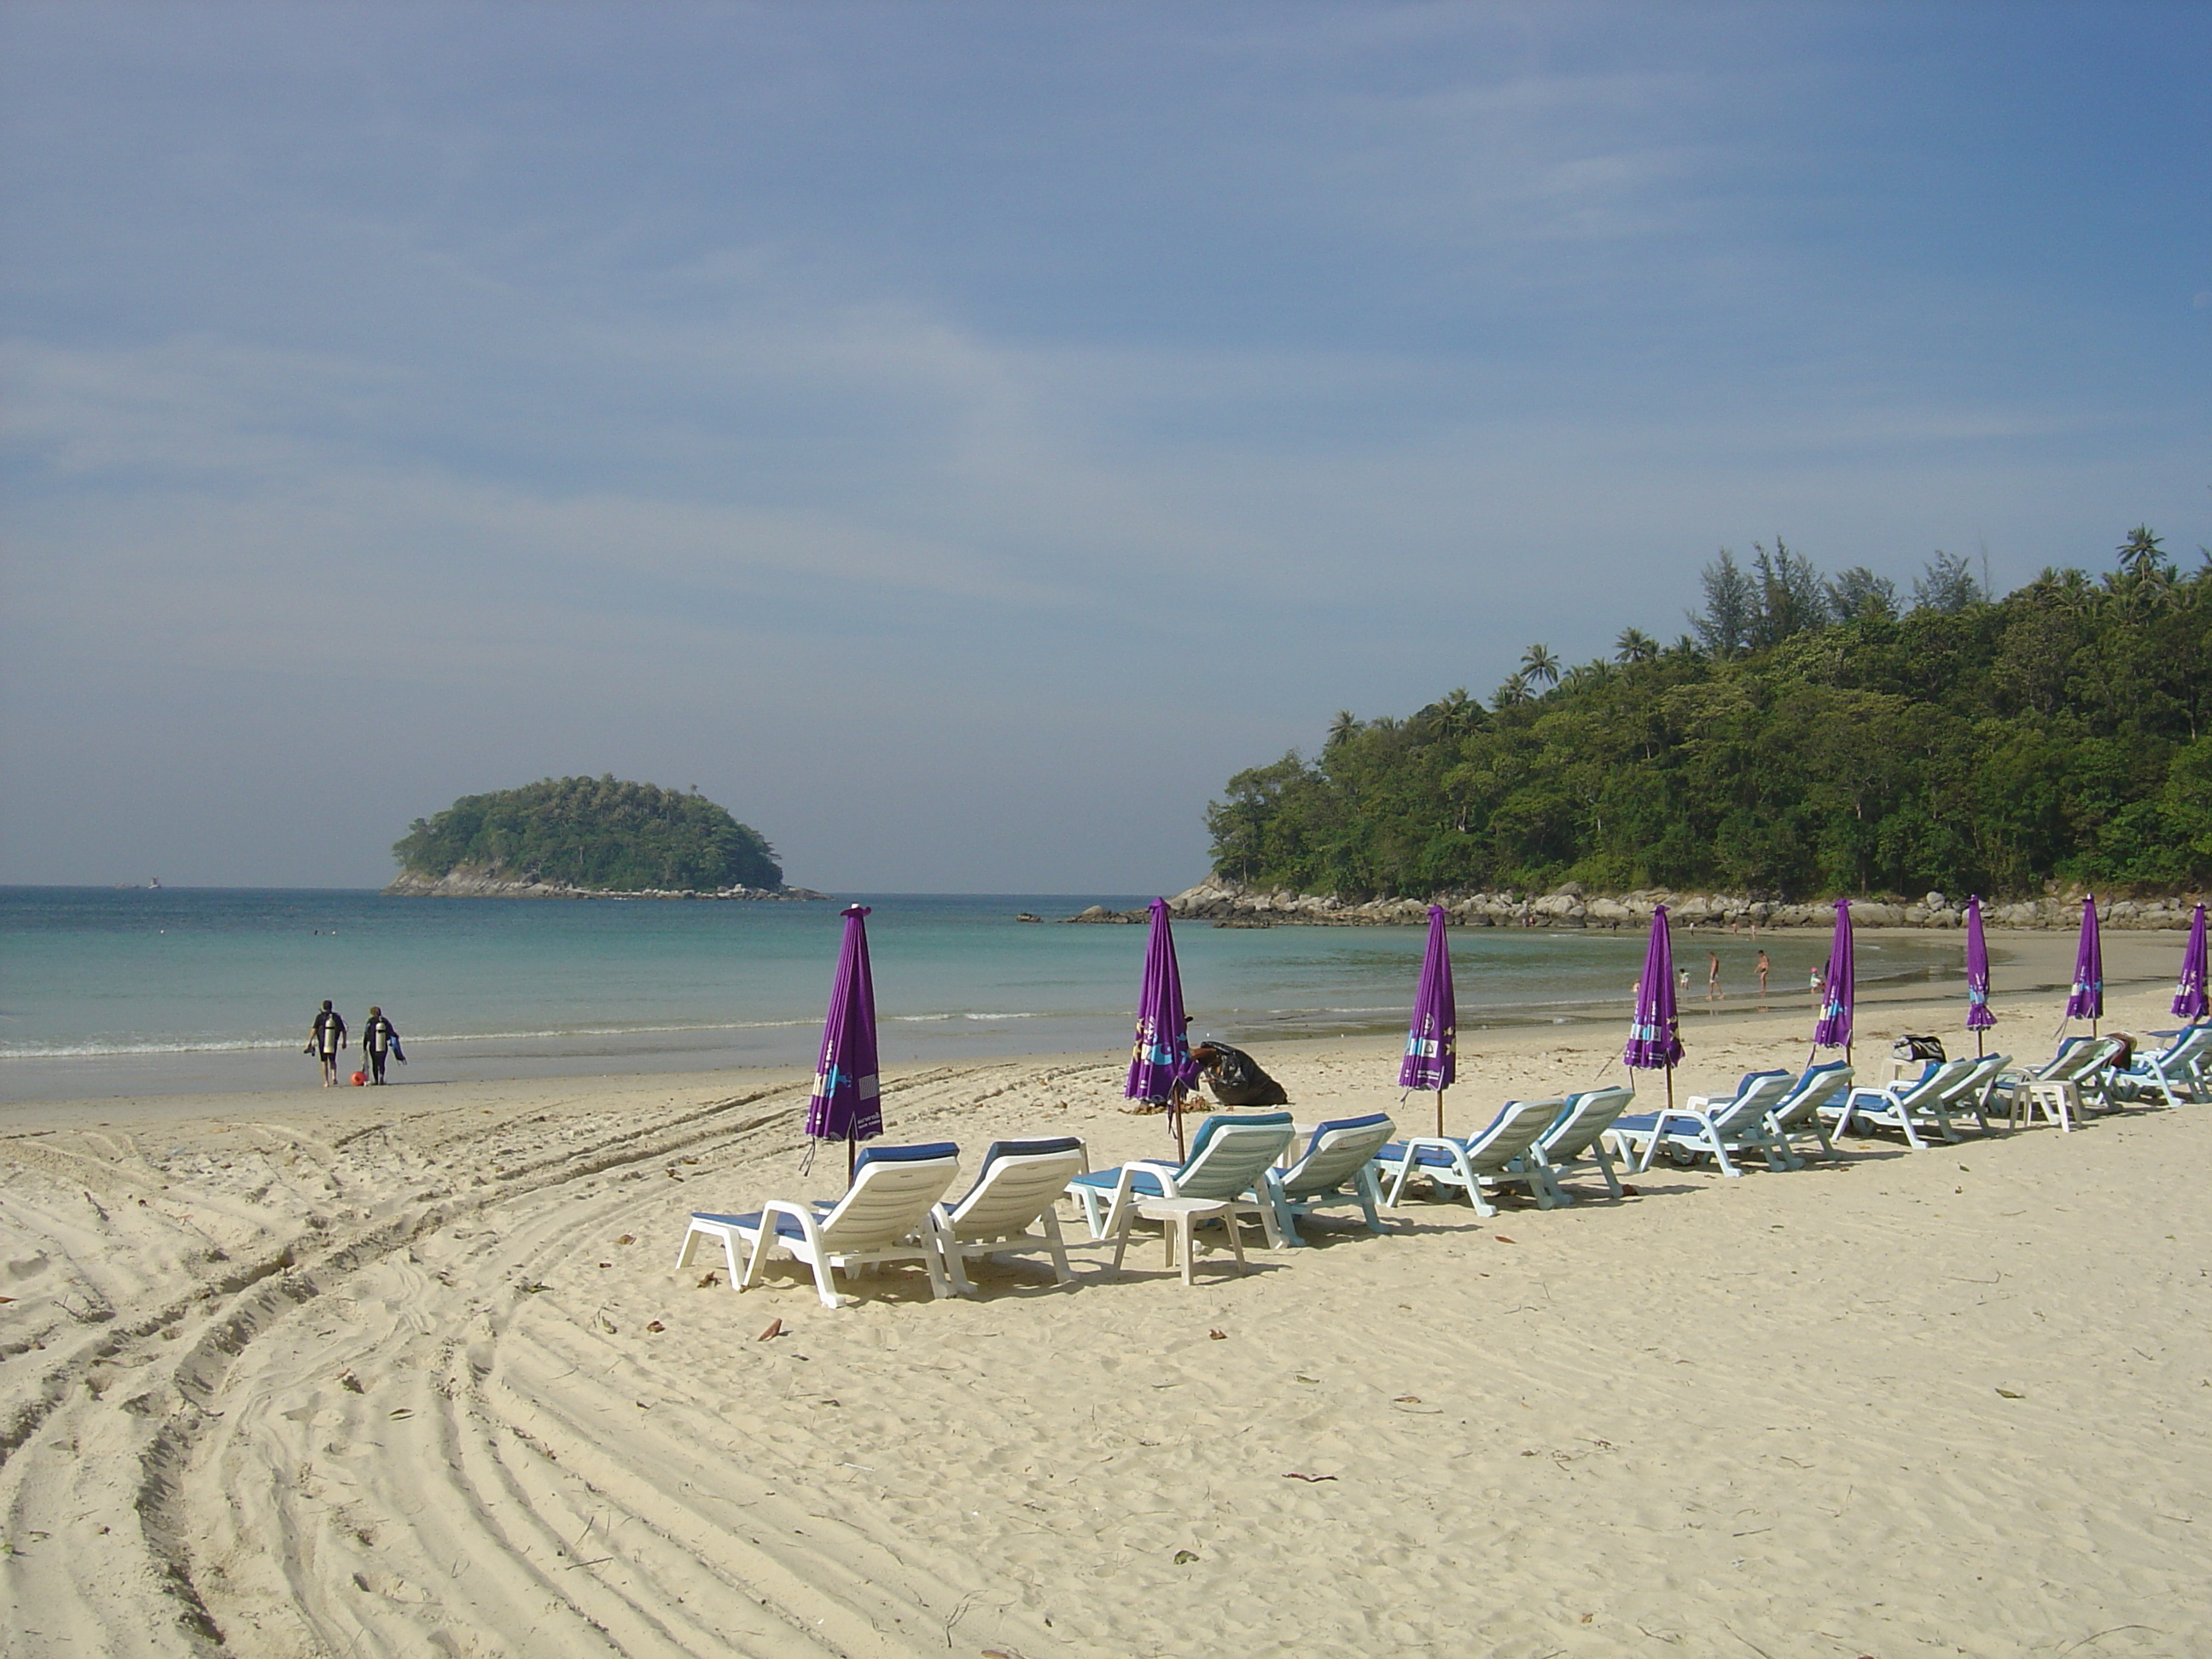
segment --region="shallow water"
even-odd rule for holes
[[[396,1022],[410,1057],[406,1080],[811,1063],[840,936],[839,903],[387,898],[372,890],[16,888],[0,889],[0,1099],[278,1087],[313,1080],[301,1045],[318,1001],[328,996],[356,1030],[373,1001]],[[1135,895],[866,896],[885,1062],[1109,1049],[1127,1042],[1143,961],[1143,927],[1019,924],[1018,911],[1061,917],[1096,902],[1126,909],[1145,902]],[[1407,1018],[1425,933],[1413,927],[1228,929],[1184,922],[1176,936],[1194,1030],[1240,1042],[1401,1029]],[[1462,1028],[1626,1017],[1644,945],[1642,933],[1460,929],[1451,934]],[[1771,1006],[1806,1001],[1807,975],[1826,954],[1825,936],[1678,936],[1677,952],[1697,981],[1683,996],[1686,1018],[1705,1012],[1705,951],[1718,951],[1729,1006],[1756,1000],[1755,954],[1764,945],[1772,959]],[[1960,976],[1958,936],[1860,941],[1861,986]]]

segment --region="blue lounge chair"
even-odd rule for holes
[[[2139,1098],[2155,1091],[2170,1108],[2180,1106],[2183,1096],[2193,1103],[2205,1099],[2207,1062],[2212,1062],[2212,1023],[2197,1024],[2176,1033],[2165,1048],[2138,1053],[2127,1068],[2115,1068],[2111,1077],[2114,1091],[2129,1098]]]
[[[958,1294],[976,1293],[964,1265],[972,1257],[1000,1258],[1042,1254],[1049,1255],[1058,1283],[1066,1285],[1073,1279],[1054,1206],[1068,1181],[1083,1171],[1087,1161],[1082,1140],[1074,1137],[994,1142],[986,1152],[981,1173],[969,1193],[951,1206],[938,1202],[930,1212],[931,1231],[949,1279]]]
[[[1730,1157],[1751,1150],[1759,1151],[1772,1170],[1802,1166],[1768,1125],[1770,1111],[1788,1093],[1792,1079],[1786,1071],[1746,1073],[1733,1097],[1693,1097],[1675,1110],[1620,1117],[1609,1133],[1615,1146],[1638,1173],[1648,1170],[1662,1149],[1684,1163],[1711,1156],[1724,1176],[1736,1179],[1741,1173]]]
[[[1366,1116],[1322,1122],[1314,1128],[1304,1155],[1287,1169],[1267,1169],[1247,1197],[1264,1200],[1275,1217],[1276,1231],[1284,1243],[1293,1248],[1304,1243],[1297,1229],[1297,1218],[1328,1206],[1358,1205],[1370,1231],[1386,1231],[1378,1212],[1381,1195],[1372,1160],[1395,1132],[1395,1122],[1384,1113]]]
[[[1817,1139],[1823,1155],[1833,1156],[1836,1152],[1822,1120],[1822,1114],[1850,1090],[1855,1076],[1852,1066],[1841,1060],[1809,1066],[1769,1113],[1769,1124],[1790,1158],[1799,1157],[1791,1137],[1809,1131]]]
[[[1267,1170],[1291,1141],[1294,1133],[1289,1111],[1269,1113],[1211,1115],[1203,1121],[1191,1139],[1189,1154],[1182,1164],[1143,1161],[1074,1176],[1064,1189],[1081,1204],[1091,1237],[1101,1240],[1121,1231],[1125,1207],[1142,1197],[1218,1199],[1231,1202],[1237,1214],[1256,1212],[1270,1249],[1279,1247],[1280,1238],[1271,1206],[1249,1196]]]
[[[1862,1086],[1850,1088],[1840,1103],[1822,1109],[1823,1116],[1832,1113],[1836,1119],[1835,1133],[1838,1136],[1863,1125],[1862,1133],[1880,1127],[1899,1128],[1909,1146],[1917,1150],[1927,1146],[1922,1132],[1932,1130],[1947,1143],[1960,1139],[1948,1117],[1950,1103],[1976,1071],[1978,1063],[1970,1057],[1928,1063],[1918,1078],[1899,1080],[1881,1087]]]
[[[1559,1202],[1568,1205],[1574,1200],[1559,1180],[1567,1170],[1583,1164],[1594,1165],[1603,1175],[1611,1196],[1617,1200],[1625,1195],[1614,1168],[1614,1158],[1603,1139],[1634,1099],[1632,1088],[1616,1086],[1571,1095],[1559,1115],[1533,1143],[1530,1154],[1544,1165]]]
[[[842,1269],[850,1279],[859,1270],[892,1261],[921,1261],[928,1273],[934,1297],[951,1295],[936,1248],[925,1231],[931,1206],[945,1194],[957,1171],[957,1146],[949,1142],[912,1146],[871,1146],[860,1152],[849,1190],[835,1203],[769,1200],[761,1212],[741,1216],[694,1212],[677,1264],[679,1271],[690,1264],[695,1247],[703,1240],[721,1243],[733,1286],[741,1291],[757,1281],[771,1245],[811,1267],[823,1305],[835,1310],[847,1300],[833,1290],[832,1269]],[[742,1274],[738,1266],[740,1245],[750,1250]]]
[[[2011,1121],[2030,1121],[2038,1109],[2048,1118],[2056,1117],[2063,1131],[2070,1130],[2069,1094],[2079,1103],[2110,1104],[2109,1067],[2124,1044],[2117,1037],[2073,1036],[2063,1041],[2051,1060],[2038,1068],[2007,1071],[1994,1079],[1988,1094],[1991,1103],[2003,1102]]]
[[[1406,1184],[1415,1177],[1425,1178],[1435,1189],[1457,1188],[1466,1192],[1477,1214],[1488,1218],[1497,1212],[1483,1196],[1483,1186],[1523,1185],[1541,1208],[1557,1207],[1562,1200],[1544,1164],[1533,1154],[1535,1140],[1558,1121],[1567,1103],[1561,1097],[1549,1099],[1508,1102],[1486,1129],[1465,1139],[1445,1137],[1417,1137],[1382,1146],[1376,1158],[1376,1174],[1389,1184],[1386,1202],[1395,1207],[1401,1204]]]

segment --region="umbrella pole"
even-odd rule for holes
[[[1182,1108],[1182,1098],[1180,1088],[1171,1089],[1168,1108],[1177,1145],[1178,1164],[1187,1161],[1188,1155],[1185,1146],[1185,1132]]]
[[[1445,1133],[1443,1102],[1444,1088],[1440,1085],[1437,1091],[1437,1136],[1443,1139]]]
[[[1977,1028],[1976,1031],[1977,1048],[1977,1055],[1978,1059],[1984,1057],[1984,1034],[1981,1029]]]
[[[855,1137],[849,1131],[847,1138],[848,1190],[854,1180],[856,1168],[857,1144]]]
[[[1671,1064],[1665,1067],[1665,1081],[1667,1104],[1667,1112],[1671,1113],[1673,1106],[1672,1079],[1673,1067]]]

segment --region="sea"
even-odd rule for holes
[[[120,889],[0,887],[0,1102],[312,1087],[316,1067],[301,1052],[313,1012],[328,997],[356,1033],[372,1003],[395,1022],[410,1061],[394,1078],[412,1082],[812,1064],[848,902],[866,904],[884,1063],[1121,1050],[1129,1042],[1146,940],[1142,926],[1059,924],[1089,904],[1132,909],[1148,894],[843,895],[836,902],[396,898],[369,890]],[[1224,927],[1184,921],[1175,935],[1192,1030],[1255,1051],[1286,1038],[1404,1030],[1425,939],[1422,927]],[[1463,1048],[1487,1028],[1627,1019],[1646,945],[1641,931],[1463,929],[1450,934]],[[1706,1012],[1705,951],[1721,955],[1725,1008],[1757,1006],[1756,951],[1771,953],[1770,1007],[1810,1006],[1807,985],[1827,942],[1814,935],[1678,934],[1678,961],[1693,969],[1685,1018]],[[1860,987],[1962,977],[1956,934],[1859,940]]]

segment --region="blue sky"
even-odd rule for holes
[[[1317,742],[1333,710],[1402,714],[1457,684],[1486,695],[1532,641],[1585,660],[1631,623],[1671,638],[1714,550],[1781,535],[1826,568],[1863,562],[1908,582],[1936,548],[1985,558],[2000,588],[2051,562],[2095,565],[2141,520],[2183,552],[2212,540],[2212,9],[2199,5],[708,4],[46,5],[0,8],[0,881],[374,884],[406,823],[466,793],[578,771],[698,786],[772,837],[793,879],[837,890],[1175,890],[1204,872],[1203,805],[1231,771]]]

